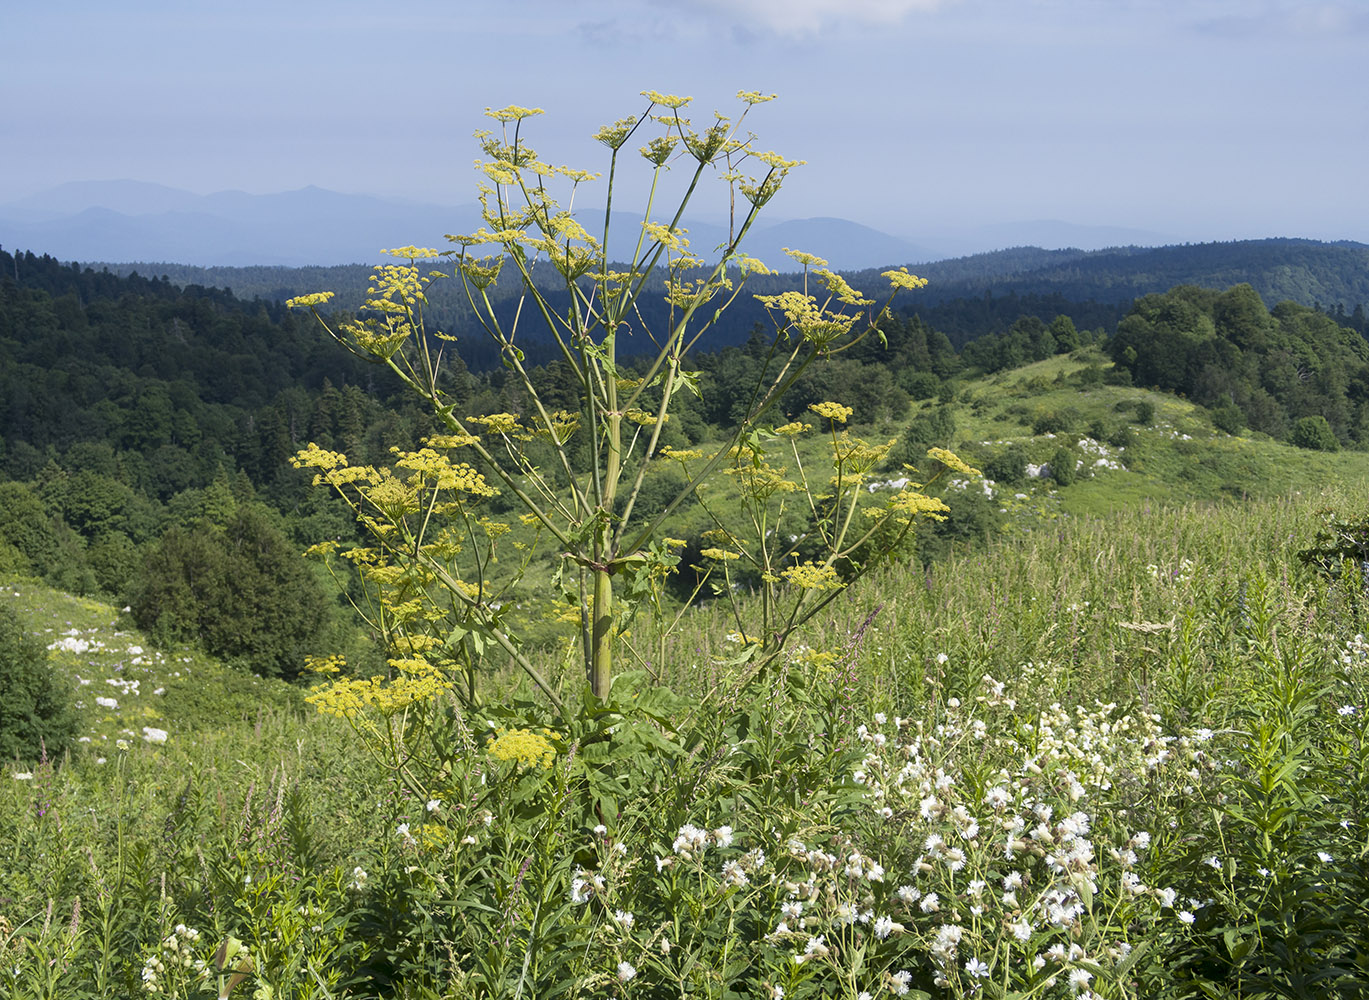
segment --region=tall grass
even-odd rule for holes
[[[923,569],[917,562],[884,568],[830,606],[790,665],[757,677],[746,669],[724,601],[697,610],[648,669],[674,696],[624,684],[609,715],[564,736],[550,767],[493,755],[484,718],[448,717],[446,771],[423,800],[359,751],[342,722],[298,712],[268,684],[255,697],[203,670],[181,726],[170,701],[159,702],[166,744],[135,737],[137,719],[89,714],[96,739],[61,761],[13,761],[0,782],[0,986],[14,997],[218,996],[223,989],[265,997],[816,996],[1362,997],[1369,984],[1365,942],[1369,798],[1364,597],[1353,574],[1334,584],[1310,574],[1294,556],[1311,542],[1323,507],[1354,507],[1353,497],[1308,495],[1238,504],[1129,509],[1101,518],[1062,518]],[[64,629],[59,596],[20,585],[33,627]],[[59,654],[56,669],[88,677],[93,654]],[[113,617],[88,608],[90,628]]]

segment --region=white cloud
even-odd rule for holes
[[[813,34],[823,29],[853,22],[880,25],[895,24],[913,13],[934,11],[956,0],[693,0],[698,4],[732,16],[736,20],[779,34],[795,36]]]

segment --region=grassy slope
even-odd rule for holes
[[[1340,486],[1353,489],[1369,477],[1369,452],[1320,453],[1295,448],[1263,436],[1231,436],[1213,428],[1204,408],[1167,393],[1103,385],[1083,389],[1062,381],[1102,359],[1086,353],[1082,357],[1062,356],[969,382],[956,405],[957,448],[981,458],[1008,441],[1023,444],[1032,462],[1043,462],[1063,441],[1076,443],[1094,420],[1113,427],[1131,422],[1137,441],[1123,450],[1107,449],[1126,469],[1102,470],[1057,493],[1060,511],[1073,514],[1096,514],[1123,509],[1137,502],[1179,504],[1197,501],[1271,496],[1296,491]],[[1051,437],[1031,433],[1030,417],[1038,412],[1068,409],[1077,410],[1076,433]],[[1148,400],[1156,409],[1152,426],[1135,425],[1128,404]],[[1051,484],[1042,480],[1028,491],[1032,496],[1050,495]]]
[[[1086,471],[1075,484],[1058,489],[1050,479],[1033,479],[1018,487],[993,486],[994,498],[1008,516],[1010,538],[1046,537],[1034,530],[1063,518],[1087,520],[1077,530],[1115,539],[1156,532],[1137,521],[1173,507],[1180,523],[1204,517],[1198,504],[1301,493],[1353,497],[1369,478],[1369,453],[1313,453],[1266,439],[1234,437],[1213,429],[1201,407],[1167,394],[1114,386],[1079,387],[1068,380],[1100,358],[1088,355],[1061,357],[964,383],[954,404],[957,431],[952,446],[971,461],[981,461],[1010,444],[1021,444],[1032,463],[1046,462],[1061,444],[1078,442],[1095,421],[1112,428],[1131,421],[1131,403],[1148,400],[1156,409],[1151,426],[1132,425],[1135,441],[1123,449],[1105,446],[1102,453],[1124,468]],[[143,726],[169,730],[173,740],[187,732],[261,730],[260,719],[269,716],[283,726],[317,718],[303,704],[300,688],[243,675],[192,649],[155,650],[110,606],[52,591],[32,581],[14,581],[0,588],[0,599],[13,603],[47,645],[69,637],[92,644],[79,654],[55,648],[51,662],[74,688],[83,713],[86,750],[101,757],[121,738],[141,743]],[[721,606],[691,615],[697,633],[674,644],[688,661],[706,658],[735,623]],[[533,562],[518,591],[533,623],[542,620],[552,567],[550,552]],[[947,570],[943,565],[926,574],[908,565],[886,569],[877,582],[854,592],[912,592]],[[1042,411],[1073,411],[1074,434],[1032,434],[1030,423]],[[801,445],[802,462],[811,474],[826,446],[821,434],[812,434]],[[697,507],[665,529],[670,536],[708,526]],[[886,441],[902,433],[902,426],[852,428],[870,441]],[[96,696],[118,700],[117,709],[96,705]],[[794,466],[792,456],[776,455],[775,464]],[[1032,581],[1054,595],[1057,582]],[[560,655],[549,648],[547,666],[556,667]],[[912,416],[937,404],[915,404]],[[506,546],[505,566],[513,566],[513,552]],[[1143,563],[1164,560],[1152,552]],[[971,552],[970,564],[984,557]],[[690,669],[679,663],[670,672]]]

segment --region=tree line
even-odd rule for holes
[[[209,639],[222,655],[258,672],[290,676],[299,668],[298,641],[348,621],[331,590],[299,564],[298,551],[318,541],[356,539],[356,526],[288,465],[291,454],[311,441],[367,464],[385,465],[391,446],[411,447],[430,430],[429,417],[403,400],[379,368],[337,349],[309,322],[265,300],[244,301],[225,290],[67,265],[45,256],[0,254],[0,572],[32,573],[74,593],[102,593],[132,607],[142,626],[161,639]],[[1211,408],[1220,427],[1253,429],[1312,447],[1369,446],[1369,350],[1346,316],[1286,302],[1270,309],[1248,284],[1219,292],[1184,286],[1137,300],[1111,320],[1097,303],[1072,303],[1056,294],[985,296],[887,315],[876,336],[806,373],[779,402],[776,419],[802,417],[810,403],[840,399],[853,407],[852,421],[901,436],[890,465],[917,459],[929,444],[950,444],[956,426],[949,405],[932,406],[906,424],[910,400],[953,401],[959,378],[1102,345],[1116,363],[1107,378],[1181,393]],[[660,443],[681,448],[712,439],[737,422],[760,370],[772,361],[758,314],[745,338],[698,355],[700,395],[681,398]],[[501,366],[469,368],[464,357],[477,336],[463,329],[455,350],[447,348],[443,390],[467,414],[521,413],[528,404]],[[575,405],[573,375],[564,363],[550,357],[534,369],[535,390],[551,410]],[[629,355],[622,374],[632,376],[636,363]]]

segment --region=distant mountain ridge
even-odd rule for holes
[[[1021,247],[921,265],[917,271],[931,284],[919,294],[919,302],[933,303],[956,299],[1009,294],[1056,295],[1079,302],[1124,303],[1143,295],[1159,293],[1184,283],[1220,290],[1246,282],[1256,289],[1269,307],[1287,299],[1303,305],[1342,306],[1348,311],[1358,304],[1369,304],[1369,245],[1350,241],[1329,242],[1291,238],[1270,239],[1147,247],[1131,246],[1092,251]],[[877,273],[872,270],[852,275],[853,283],[873,284]]]
[[[1270,307],[1283,300],[1350,311],[1359,304],[1369,305],[1369,245],[1348,241],[1329,243],[1303,239],[1273,239],[1151,247],[1124,247],[1095,251],[1021,247],[914,266],[916,273],[929,279],[929,286],[903,301],[904,308],[934,305],[954,300],[1013,295],[1051,296],[1074,301],[1117,305],[1185,283],[1220,290],[1242,283],[1251,284]],[[369,268],[361,265],[326,267],[200,267],[180,264],[95,262],[93,266],[126,275],[134,270],[146,276],[168,276],[175,284],[231,288],[239,297],[275,300],[327,288],[337,290],[342,303],[346,287],[364,287]],[[879,273],[888,265],[846,272],[855,286],[872,289],[886,285]]]
[[[334,192],[312,186],[293,191],[261,195],[228,190],[203,196],[165,186],[133,181],[71,183],[0,206],[0,244],[47,253],[62,259],[85,261],[157,261],[202,266],[324,266],[378,262],[381,248],[410,245],[446,247],[445,233],[473,232],[483,225],[477,205],[445,206]],[[911,263],[936,258],[936,251],[842,218],[813,218],[758,224],[746,239],[745,251],[776,266],[786,246],[818,252],[842,269]],[[693,246],[705,254],[729,241],[726,226],[700,221],[687,221]],[[612,244],[625,249],[635,243],[642,217],[624,213],[615,216]],[[582,216],[586,222],[594,216],[591,209]]]

